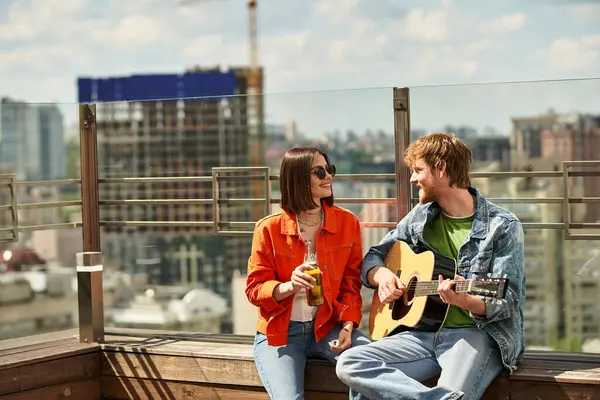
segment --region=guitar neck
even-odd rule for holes
[[[418,281],[416,284],[414,294],[416,296],[425,296],[437,294],[437,290],[439,285],[439,281],[435,280],[436,281]],[[458,293],[465,292],[469,292],[471,288],[471,280],[463,280],[459,281],[455,281],[454,291]],[[409,287],[413,285],[409,285]]]

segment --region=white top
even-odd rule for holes
[[[293,321],[306,322],[314,320],[316,316],[317,311],[317,307],[307,305],[307,301],[306,290],[302,289],[294,295],[293,304],[292,302],[291,320]]]

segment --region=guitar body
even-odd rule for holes
[[[415,291],[420,291],[415,284],[420,281],[437,281],[440,274],[446,279],[454,279],[457,271],[457,265],[455,260],[436,254],[428,249],[420,248],[412,249],[406,242],[396,242],[385,257],[385,266],[395,274],[407,288],[403,296],[390,304],[384,305],[380,302],[377,290],[375,290],[372,301],[370,316],[370,334],[373,340],[378,340],[393,333],[406,330],[438,331],[446,318],[449,306],[441,301],[439,295],[427,295],[415,296]],[[428,286],[433,289],[433,283]]]

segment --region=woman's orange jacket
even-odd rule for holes
[[[276,285],[289,281],[293,270],[304,261],[305,246],[298,234],[295,216],[281,209],[279,212],[257,221],[254,232],[252,250],[248,265],[248,274],[246,288],[246,296],[252,304],[258,307],[258,315],[257,330],[267,336],[269,345],[278,346],[287,344],[288,333],[293,295],[278,302],[273,298],[273,292]],[[362,242],[360,226],[357,217],[347,210],[337,206],[330,207],[323,203],[324,215],[324,223],[316,238],[316,248],[318,263],[323,275],[322,280],[326,302],[317,310],[315,322],[315,337],[318,342],[331,328],[342,321],[352,321],[358,326],[361,320],[361,309],[362,305],[360,275],[360,266],[362,259]]]

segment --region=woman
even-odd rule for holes
[[[356,329],[361,321],[360,266],[362,258],[361,232],[358,219],[349,211],[334,205],[332,184],[335,168],[325,153],[313,148],[293,148],[284,154],[280,171],[281,210],[257,222],[254,232],[252,252],[249,261],[246,294],[250,302],[258,307],[257,333],[254,344],[254,358],[262,383],[273,400],[303,399],[305,362],[307,358],[322,358],[335,364],[340,353],[351,346],[369,343],[368,339]],[[308,306],[306,292],[316,281],[304,271],[313,268],[304,261],[306,251],[315,257],[322,274],[322,284],[325,300],[321,306]]]

